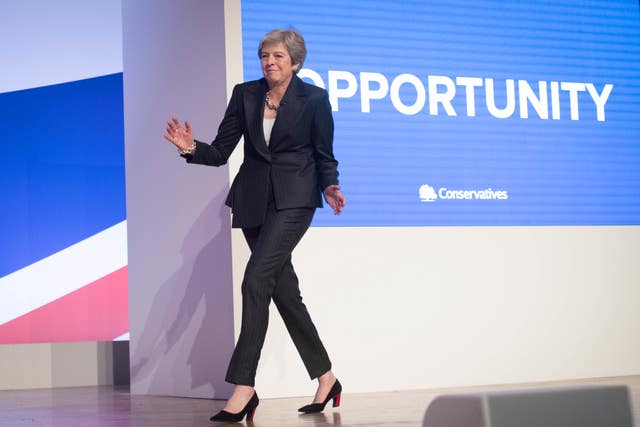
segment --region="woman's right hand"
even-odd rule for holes
[[[174,116],[171,120],[167,122],[166,134],[162,136],[177,147],[180,152],[191,149],[194,144],[194,140],[191,125],[186,119],[184,128],[180,123],[178,119]]]

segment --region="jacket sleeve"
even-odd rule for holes
[[[194,155],[184,155],[188,163],[201,164],[211,166],[220,166],[226,164],[229,157],[235,148],[243,133],[242,122],[242,99],[239,85],[235,85],[231,98],[226,110],[224,117],[219,125],[218,132],[214,140],[209,144],[196,140],[196,149]]]
[[[333,146],[334,126],[328,94],[325,90],[317,104],[311,131],[311,135],[314,151],[316,165],[318,176],[318,182],[319,190],[323,191],[327,186],[339,183],[337,167],[338,163],[333,154]]]

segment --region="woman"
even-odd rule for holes
[[[313,403],[298,410],[305,413],[322,411],[329,400],[333,399],[334,406],[339,406],[341,386],[331,370],[331,363],[300,295],[297,278],[291,263],[291,253],[310,225],[315,209],[322,206],[321,192],[337,216],[347,203],[338,186],[337,162],[333,155],[333,121],[327,91],[306,83],[296,76],[306,58],[306,46],[298,30],[274,30],[265,35],[259,45],[258,53],[264,78],[236,85],[214,142],[208,144],[194,140],[190,124],[186,120],[184,128],[175,117],[168,122],[166,139],[175,145],[187,162],[215,166],[224,165],[240,138],[244,135],[244,160],[232,184],[226,202],[233,214],[232,227],[241,228],[251,251],[242,284],[243,306],[241,332],[228,368],[226,381],[237,385],[224,409],[210,419],[216,421],[238,421],[252,418],[259,401],[254,388],[254,381],[257,365],[267,328],[269,302],[273,300],[281,315],[311,378],[318,378],[318,387]]]

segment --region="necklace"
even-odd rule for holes
[[[274,104],[270,99],[270,91],[267,91],[265,101],[266,106],[271,110],[277,111],[277,110],[279,107]]]

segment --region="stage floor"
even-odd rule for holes
[[[0,391],[0,427],[34,426],[47,427],[189,427],[220,425],[209,422],[208,418],[224,406],[224,402],[201,399],[131,395],[127,388],[95,387],[9,391]],[[340,407],[334,410],[329,403],[323,414],[298,415],[296,409],[309,401],[309,397],[274,399],[262,399],[252,424],[256,427],[322,426],[338,425],[349,426],[396,426],[407,427],[420,426],[426,409],[431,400],[442,394],[565,386],[598,385],[627,385],[630,391],[634,418],[638,427],[640,415],[640,375],[622,377],[499,386],[357,394],[350,394],[346,384]]]

